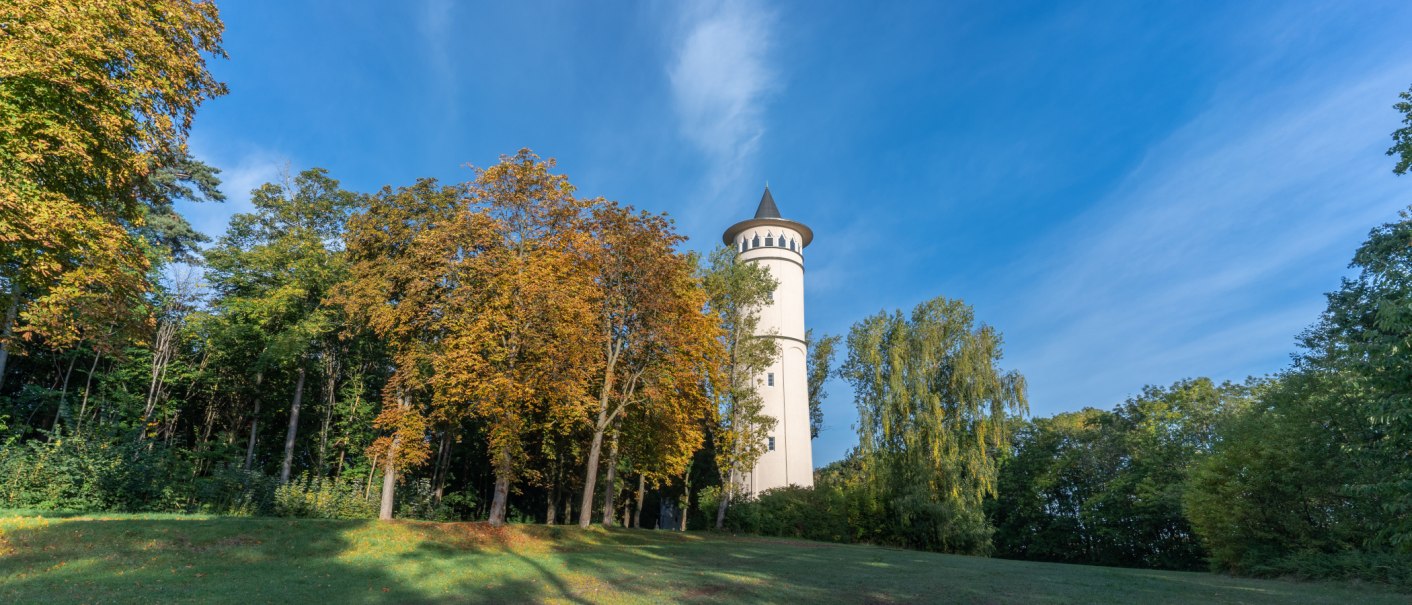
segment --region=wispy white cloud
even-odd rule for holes
[[[179,202],[177,208],[197,230],[215,239],[222,235],[233,214],[249,212],[253,209],[250,199],[250,192],[266,183],[277,181],[282,175],[290,171],[290,160],[283,154],[261,147],[249,147],[242,151],[218,150],[201,140],[193,140],[191,146],[195,157],[221,170],[220,176],[221,184],[220,189],[227,199],[225,203],[199,203]]]
[[[1294,336],[1315,319],[1323,301],[1318,292],[1338,286],[1332,278],[1370,227],[1391,218],[1406,201],[1403,183],[1395,183],[1380,155],[1395,118],[1386,107],[1412,66],[1401,64],[1342,79],[1325,79],[1313,94],[1292,94],[1292,88],[1259,92],[1235,89],[1217,97],[1208,111],[1157,145],[1110,194],[1077,219],[1056,228],[1015,266],[1014,300],[1009,305],[1012,364],[1028,375],[1039,414],[1085,405],[1111,405],[1148,383],[1162,383],[1192,375],[1232,378],[1275,370],[1294,348]]]
[[[771,63],[771,43],[775,14],[755,2],[747,0],[712,0],[683,5],[680,33],[668,71],[680,133],[704,154],[710,163],[707,185],[712,198],[740,176],[747,162],[756,151],[765,129],[764,102],[775,88],[777,74]]]
[[[416,13],[416,27],[421,36],[421,40],[429,71],[433,79],[431,83],[439,98],[445,106],[438,109],[442,111],[453,111],[455,104],[455,74],[452,60],[451,37],[454,5],[452,0],[424,0]]]

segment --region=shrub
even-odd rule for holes
[[[199,476],[193,463],[174,450],[153,443],[135,444],[125,435],[64,434],[57,432],[21,443],[11,441],[0,450],[0,507],[61,511],[182,512],[247,515],[269,514],[275,483],[262,473],[247,471],[228,465],[218,465],[207,475]]]
[[[151,450],[119,439],[81,435],[68,435],[56,432],[47,435],[47,439],[35,439],[22,444],[10,443],[0,453],[0,506],[49,510],[90,511],[182,511],[190,501],[191,467],[165,448],[153,446]]]
[[[829,486],[809,487],[789,486],[763,492],[755,498],[738,502],[728,510],[727,525],[734,530],[765,535],[837,542],[854,542],[856,537],[850,527],[847,500],[842,490]]]
[[[278,485],[276,479],[258,471],[247,470],[233,464],[222,463],[215,466],[209,475],[198,478],[193,485],[193,499],[195,503],[195,510],[203,513],[242,516],[268,515],[273,513],[275,491]]]
[[[273,490],[273,513],[279,516],[342,519],[358,519],[375,518],[378,513],[378,502],[363,496],[361,483],[353,480],[312,477],[303,473],[299,478]]]

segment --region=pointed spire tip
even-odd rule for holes
[[[763,218],[782,218],[778,208],[775,203],[772,195],[767,184],[756,212],[754,218],[758,219]]]

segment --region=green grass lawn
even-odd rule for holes
[[[935,554],[883,548],[690,533],[514,526],[496,530],[482,524],[311,520],[160,515],[73,515],[0,512],[0,603],[346,603],[492,603],[831,602],[854,603],[1092,603],[1407,603],[1412,597],[1370,587],[1231,578],[1212,574],[1151,571],[1021,562]]]

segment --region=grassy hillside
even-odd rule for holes
[[[1144,603],[1406,603],[1409,597],[1370,588],[1230,578],[1211,574],[1162,572],[1019,562],[877,548],[742,537],[621,530],[612,531],[523,526],[495,530],[481,524],[306,520],[147,515],[40,515],[0,512],[0,603],[284,603],[549,602],[553,603],[776,602],[910,603],[914,602],[1031,603],[1139,602]]]

